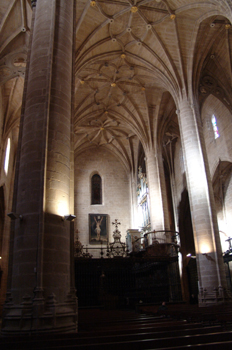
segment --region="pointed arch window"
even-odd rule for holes
[[[98,204],[102,204],[102,180],[100,175],[96,174],[95,173],[92,177],[91,182],[91,204],[94,205]]]
[[[211,120],[213,128],[214,134],[214,139],[216,139],[220,136],[219,133],[217,124],[217,120],[214,114],[213,113]]]
[[[4,170],[7,175],[8,172],[9,163],[10,151],[11,142],[10,144],[10,138],[8,138],[7,143],[5,155],[4,166]]]

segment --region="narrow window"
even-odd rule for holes
[[[214,134],[214,138],[216,139],[220,136],[219,133],[217,125],[217,120],[215,116],[216,115],[212,115],[212,120],[211,118]]]
[[[5,157],[4,166],[4,170],[7,175],[8,172],[9,161],[10,151],[10,138],[8,138],[6,150]]]
[[[91,203],[92,205],[97,204],[102,204],[102,184],[101,177],[97,174],[96,174],[92,176],[91,183]]]

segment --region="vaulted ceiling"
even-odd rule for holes
[[[215,94],[231,110],[232,103],[231,90],[232,78],[231,57],[232,37],[229,19],[223,16],[228,13],[226,1],[222,0],[220,6],[216,0],[116,0],[112,1],[100,0],[78,0],[76,4],[75,79],[75,112],[74,123],[76,155],[88,148],[101,147],[106,148],[120,158],[128,171],[132,171],[136,169],[140,142],[145,147],[154,147],[157,141],[161,146],[179,135],[178,123],[176,113],[176,103],[182,94],[193,92],[201,105],[210,93]],[[27,51],[29,41],[31,17],[31,0],[0,0],[0,80],[2,96],[4,124],[2,134],[3,140],[12,128],[19,124]]]

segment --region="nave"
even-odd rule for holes
[[[168,305],[168,310],[165,315],[158,312],[158,307],[141,308],[141,312],[136,312],[132,310],[109,310],[97,308],[95,309],[79,309],[79,318],[78,333],[39,335],[4,338],[0,338],[0,345],[2,350],[21,350],[19,349],[27,350],[31,349],[38,350],[70,350],[74,349],[81,350],[102,350],[109,349],[113,350],[124,349],[144,350],[159,349],[165,350],[172,349],[231,349],[232,343],[232,311],[231,306],[228,310],[228,318],[223,320],[218,317],[214,310],[210,307],[203,311],[198,306],[182,305]],[[212,319],[212,311],[215,315]]]

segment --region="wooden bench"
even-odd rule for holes
[[[176,320],[170,317],[166,318],[148,316],[139,314],[95,312],[90,311],[85,313],[80,313],[79,323],[83,328],[79,333],[61,334],[46,334],[34,336],[21,336],[4,338],[0,338],[0,350],[32,350],[56,350],[69,350],[75,349],[80,350],[117,349],[121,350],[126,349],[140,350],[145,349],[182,349],[191,347],[209,349],[226,349],[232,346],[232,330],[226,330],[219,324],[211,326],[203,323],[189,323],[185,320]]]

